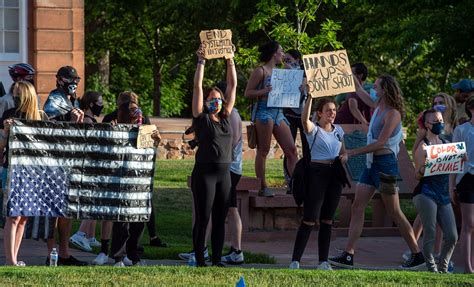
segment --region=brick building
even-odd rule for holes
[[[6,90],[10,87],[11,81],[7,66],[15,63],[24,62],[30,63],[37,71],[37,75],[35,79],[35,85],[43,103],[50,91],[55,88],[55,74],[60,67],[66,65],[74,66],[83,79],[79,85],[78,95],[82,95],[84,90],[84,0],[0,0],[0,79],[3,83]]]

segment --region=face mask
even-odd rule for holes
[[[16,96],[18,97],[13,97],[14,102],[14,106],[17,108],[20,106],[21,102],[21,101],[20,97]]]
[[[210,114],[211,113],[218,113],[221,111],[222,107],[222,99],[218,98],[216,98],[209,101],[206,101],[206,106]]]
[[[132,119],[136,119],[136,124],[141,125],[143,121],[143,114],[141,109],[139,108],[135,110],[131,116]]]
[[[372,100],[372,101],[376,102],[378,100],[378,96],[376,90],[372,88],[370,89],[370,93],[369,93]]]
[[[444,123],[438,122],[432,124],[432,128],[430,130],[433,134],[437,135],[441,134],[444,130]]]
[[[292,70],[300,70],[301,68],[300,64],[298,62],[294,62],[290,64],[289,65]]]
[[[68,95],[74,96],[76,95],[77,87],[78,87],[76,83],[69,83],[71,84],[67,84],[66,89],[66,93],[67,91]]]
[[[92,113],[96,116],[99,116],[101,113],[103,109],[103,106],[95,105],[95,104],[90,108]]]
[[[438,104],[439,105],[434,105],[433,108],[434,109],[442,113],[444,113],[446,109],[446,105]]]

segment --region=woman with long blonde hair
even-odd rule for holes
[[[13,118],[18,118],[30,120],[42,120],[42,114],[38,108],[38,98],[34,87],[31,83],[24,81],[20,81],[13,84],[13,98],[16,106],[6,111],[5,111],[0,122],[0,150],[6,148],[8,157],[8,138],[11,126],[13,122]],[[25,266],[25,262],[17,260],[18,251],[20,246],[23,235],[27,217],[18,216],[12,217],[7,216],[4,231],[4,249],[6,260],[6,265],[21,266]],[[4,191],[6,190],[8,162],[7,157],[2,167],[4,167],[2,178],[2,187]]]

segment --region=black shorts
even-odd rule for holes
[[[456,191],[458,196],[458,198],[461,203],[465,203],[474,204],[474,175],[469,173],[466,173],[456,187]]]
[[[231,179],[230,200],[230,203],[229,207],[231,208],[233,207],[237,207],[237,201],[236,188],[239,181],[240,181],[241,175],[231,172],[230,171]]]

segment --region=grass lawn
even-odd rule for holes
[[[365,286],[369,285],[384,286],[400,285],[411,286],[421,285],[428,286],[474,286],[474,276],[462,274],[435,274],[424,272],[391,272],[357,271],[339,270],[335,272],[312,270],[258,269],[224,268],[193,268],[187,267],[147,267],[125,268],[103,267],[60,267],[56,268],[42,267],[27,267],[23,268],[5,267],[0,269],[0,286],[7,286],[75,286],[79,285],[84,286],[175,286],[234,286],[242,275],[247,286],[335,286],[339,285],[350,286]]]

